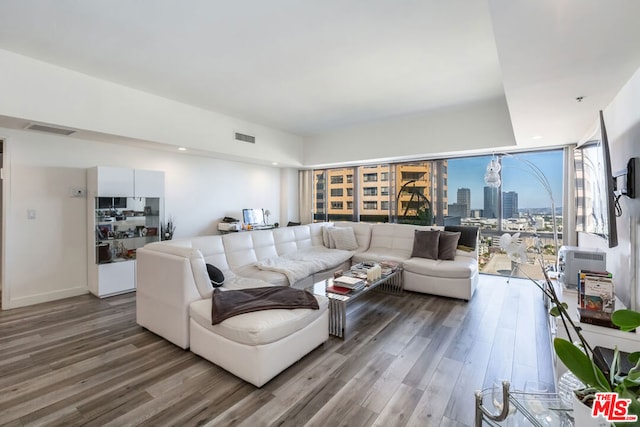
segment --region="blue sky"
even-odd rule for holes
[[[550,182],[556,207],[562,206],[563,153],[561,149],[547,152],[518,154],[518,159],[510,157],[504,157],[502,163],[503,167],[501,173],[503,182],[502,192],[514,191],[518,193],[518,202],[519,208],[533,208],[550,207],[550,200],[548,194],[540,182],[531,172],[531,168],[519,159],[527,160],[539,167]],[[483,209],[484,175],[491,156],[482,156],[460,159],[450,159],[448,163],[448,178],[449,204],[456,201],[458,188],[471,188],[471,209]]]

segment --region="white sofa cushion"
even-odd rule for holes
[[[278,228],[273,230],[273,236],[277,253],[279,255],[294,252],[301,249],[312,247],[313,243],[311,237],[311,229],[307,226],[296,226],[292,227],[288,227]]]
[[[262,270],[257,267],[255,263],[247,265],[239,267],[235,269],[235,273],[239,276],[252,279],[259,280],[263,280],[270,283],[274,285],[289,286],[289,281],[286,275],[279,272],[274,271]]]
[[[156,242],[146,245],[145,249],[183,257],[188,259],[191,265],[191,272],[198,292],[202,298],[209,298],[214,290],[207,272],[206,266],[206,262],[200,250],[188,246],[191,244],[187,241],[177,241],[172,243],[162,242]],[[226,280],[234,279],[235,275],[228,267],[227,263],[217,255],[213,255],[208,259],[212,259],[211,263],[220,269],[223,273]]]
[[[231,233],[222,236],[227,261],[231,269],[235,271],[239,267],[254,263],[259,260],[271,258],[278,256],[272,231],[270,230],[256,230],[258,231]]]
[[[316,295],[320,308],[319,310],[307,309],[283,309],[263,310],[232,317],[216,325],[211,325],[211,299],[205,299],[191,303],[189,307],[190,317],[201,326],[232,341],[249,345],[261,345],[277,341],[303,328],[321,316],[328,306],[328,299]]]
[[[415,229],[430,229],[427,227],[419,227],[414,225],[400,224],[386,224],[376,224],[372,225],[372,231],[370,247],[367,252],[378,253],[390,252],[395,256],[401,259],[409,259],[412,253]]]
[[[382,261],[390,261],[397,262],[401,264],[407,259],[405,256],[406,254],[402,251],[395,251],[387,250],[385,251],[370,251],[355,253],[352,259],[352,264],[353,264],[365,261],[381,262]]]
[[[221,289],[224,290],[238,290],[252,288],[256,288],[270,286],[275,286],[272,284],[259,279],[249,278],[237,276],[231,280],[227,280]]]
[[[410,272],[426,276],[432,276],[446,278],[460,278],[462,279],[471,277],[478,272],[477,262],[473,259],[469,257],[458,257],[454,260],[434,260],[416,257],[403,261],[403,266],[404,270]]]

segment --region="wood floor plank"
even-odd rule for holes
[[[373,425],[377,427],[397,426],[400,427],[406,425],[423,395],[423,391],[406,385],[401,383],[390,398],[388,403],[380,413]]]
[[[461,362],[446,358],[442,358],[435,371],[413,413],[409,419],[407,425],[423,426],[435,424],[439,424],[444,415],[447,403],[453,391],[462,365]]]
[[[415,336],[407,345],[403,351],[392,360],[389,367],[379,378],[370,389],[365,391],[365,397],[363,402],[363,406],[377,413],[381,413],[398,388],[402,385],[402,381],[418,360],[423,354],[431,339],[419,336]]]
[[[468,356],[465,360],[451,396],[445,410],[445,416],[451,419],[467,425],[472,425],[474,420],[474,413],[475,407],[473,398],[469,396],[469,390],[482,390],[487,368],[491,354],[492,344],[485,341],[477,340],[469,351]]]
[[[344,340],[333,337],[259,389],[188,351],[179,348],[135,324],[135,293],[100,299],[88,295],[0,312],[0,426],[44,425],[49,426],[201,426],[205,425],[282,426],[348,425],[353,426],[396,426],[411,425],[472,426],[473,420],[474,391],[505,377],[517,383],[553,381],[552,352],[542,300],[530,282],[513,279],[508,285],[504,277],[482,276],[476,293],[470,302],[409,292],[398,296],[373,291],[349,307],[347,335]]]

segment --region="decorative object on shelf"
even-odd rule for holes
[[[271,213],[269,209],[266,209],[264,212],[265,217],[266,219],[265,223],[268,225],[269,224],[269,220]]]
[[[109,262],[111,259],[111,249],[109,244],[107,243],[101,243],[97,245],[98,251],[98,262],[100,263],[105,262]]]
[[[554,348],[558,357],[567,368],[571,372],[586,386],[579,390],[575,390],[576,397],[585,404],[589,405],[597,398],[596,393],[617,393],[617,399],[629,399],[627,408],[629,415],[638,417],[638,423],[626,425],[640,425],[640,352],[635,352],[629,355],[628,359],[633,367],[625,376],[620,370],[621,364],[620,353],[616,347],[614,351],[613,361],[610,367],[610,375],[606,376],[598,366],[593,349],[583,336],[581,327],[575,324],[567,311],[568,305],[560,300],[550,279],[541,257],[541,246],[538,241],[535,247],[544,277],[542,283],[532,278],[521,268],[521,273],[532,281],[543,293],[550,303],[550,314],[560,320],[561,327],[566,331],[567,340],[556,337],[554,341]],[[640,312],[625,309],[614,312],[611,319],[614,324],[624,331],[630,331],[640,326]],[[510,240],[505,237],[504,241],[511,243],[505,248],[508,255],[512,261],[522,260],[522,252],[527,249],[521,244],[513,244],[513,235]],[[575,345],[573,336],[577,339]],[[515,268],[520,268],[518,263]]]
[[[175,226],[174,220],[172,216],[169,216],[169,218],[167,222],[161,226],[161,239],[164,240],[170,240],[173,238],[174,232],[176,227]]]

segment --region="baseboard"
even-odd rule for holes
[[[86,287],[78,287],[76,288],[72,288],[34,295],[23,297],[9,299],[7,309],[17,308],[52,301],[72,297],[90,293]]]

